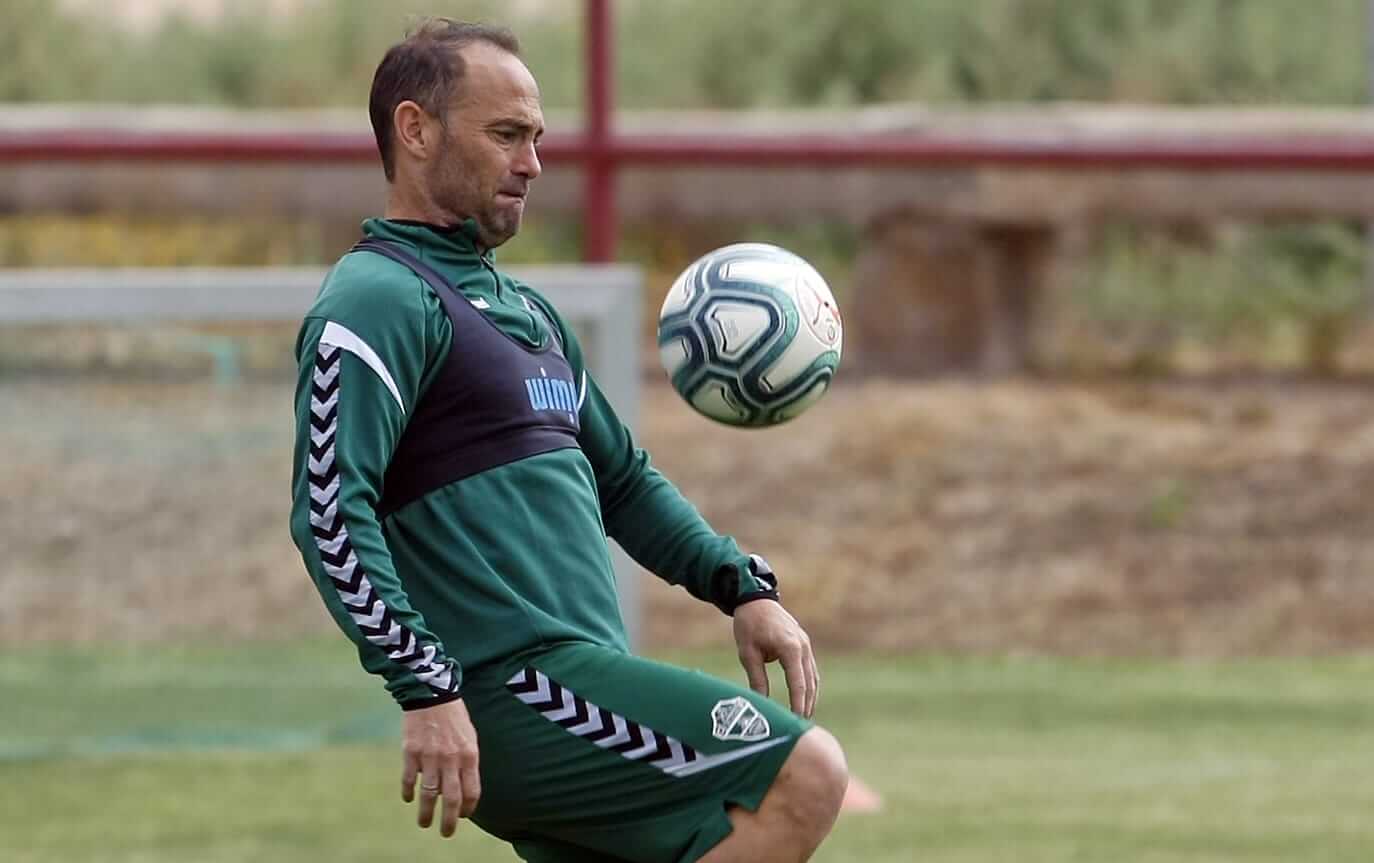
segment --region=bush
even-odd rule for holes
[[[1028,101],[1071,100],[1182,103],[1360,103],[1366,100],[1364,0],[1322,0],[1319,13],[1309,4],[1251,0],[1000,0],[996,2],[877,0],[757,0],[748,4],[703,3],[698,0],[630,0],[616,4],[619,96],[624,107],[736,107],[891,101]],[[580,2],[506,5],[493,0],[375,3],[365,0],[313,0],[292,16],[276,16],[263,0],[235,1],[221,20],[206,23],[173,13],[145,33],[121,29],[100,10],[79,15],[57,0],[9,0],[0,45],[0,101],[202,102],[241,106],[363,105],[375,63],[414,14],[442,14],[506,22],[519,32],[549,107],[573,108],[582,102]]]

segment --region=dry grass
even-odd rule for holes
[[[1374,409],[1363,391],[1269,386],[950,384],[919,386],[874,383],[845,386],[793,427],[770,434],[703,432],[669,399],[655,400],[648,432],[663,465],[718,524],[736,528],[750,547],[765,550],[786,581],[788,604],[828,643],[964,651],[1028,650],[1073,653],[1216,654],[1331,650],[1374,643],[1374,515],[1367,492],[1374,480]],[[657,596],[655,620],[673,619],[672,632],[682,638],[684,607]]]
[[[890,383],[847,380],[807,417],[770,432],[736,432],[699,419],[656,382],[647,391],[643,437],[658,463],[720,528],[767,555],[782,575],[789,605],[824,645],[972,652],[1211,655],[1324,652],[1374,646],[1374,403],[1360,387],[1266,383],[1198,384]],[[284,637],[329,626],[287,536],[291,419],[286,385],[251,384],[222,391],[200,383],[129,384],[25,381],[0,384],[0,542],[1,640]],[[720,642],[728,633],[717,613],[664,586],[648,590],[650,639],[661,646]]]

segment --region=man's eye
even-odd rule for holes
[[[496,136],[502,143],[514,143],[518,137],[518,135],[515,131],[507,129],[499,129],[494,131]]]

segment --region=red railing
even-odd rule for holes
[[[551,164],[805,166],[826,167],[979,165],[1148,168],[1195,170],[1226,169],[1345,171],[1374,169],[1374,139],[1315,140],[1310,138],[1251,140],[1210,136],[1198,141],[1104,143],[989,141],[903,133],[844,136],[801,133],[784,138],[766,135],[622,134],[599,139],[588,135],[549,133],[540,147],[541,158]],[[274,162],[375,162],[378,156],[372,135],[363,133],[155,132],[92,130],[0,131],[0,162],[35,161],[95,162],[100,161]]]
[[[615,133],[611,120],[614,99],[611,0],[586,0],[587,71],[586,118],[582,134],[549,134],[541,147],[541,157],[550,164],[575,163],[584,168],[585,259],[604,262],[614,258],[616,237],[615,180],[618,168],[629,165],[811,166],[815,167],[1000,165],[1114,169],[1374,171],[1374,137],[1267,137],[1263,140],[1221,136],[1164,142],[1121,142],[989,141],[904,133],[757,135],[664,135]],[[84,129],[0,132],[0,161],[369,162],[378,158],[371,135],[348,133],[219,132],[213,133]]]

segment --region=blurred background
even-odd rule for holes
[[[815,637],[826,681],[822,715],[883,807],[846,815],[818,861],[1374,860],[1374,660],[1374,260],[1374,5],[1362,0],[755,0],[525,0],[415,3],[344,0],[0,0],[0,771],[0,859],[21,861],[362,860],[400,852],[418,859],[515,859],[467,827],[454,847],[415,832],[394,794],[396,712],[328,620],[287,533],[295,327],[325,269],[352,243],[385,194],[365,110],[374,65],[418,13],[508,24],[542,89],[549,131],[524,230],[498,252],[501,264],[561,282],[564,265],[612,265],[632,283],[628,319],[585,318],[620,407],[655,460],[719,528],[774,563],[789,607]],[[655,315],[672,278],[700,253],[742,239],[778,243],[813,261],[845,310],[846,355],[832,392],[798,421],[764,432],[727,429],[693,414],[667,385],[654,348]],[[630,576],[627,601],[643,651],[736,678],[728,624],[714,611],[648,577]]]

